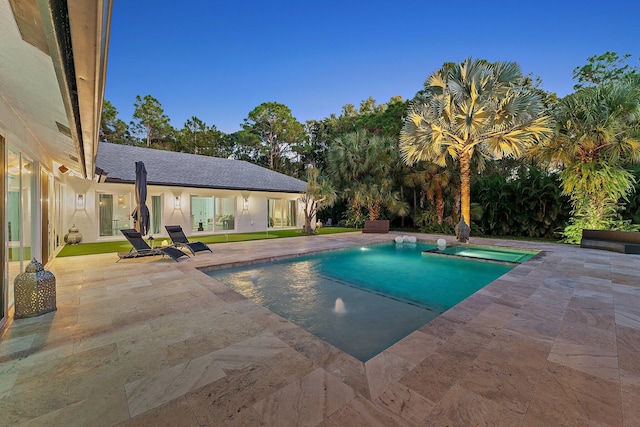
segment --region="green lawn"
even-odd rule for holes
[[[273,239],[287,237],[296,237],[306,235],[299,230],[274,230],[267,232],[239,233],[229,234],[221,234],[202,236],[198,236],[189,240],[200,241],[207,244],[213,244],[227,242],[234,242],[254,240]],[[120,241],[89,243],[82,243],[75,245],[67,245],[59,252],[58,257],[63,257],[85,255],[107,253],[126,252],[130,250],[131,246],[127,240]],[[358,229],[338,227],[325,227],[318,230],[318,234],[331,234],[355,231],[359,231]],[[154,245],[159,245],[163,239],[159,238],[154,241]],[[166,238],[170,242],[170,239]]]

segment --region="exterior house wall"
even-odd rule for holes
[[[151,209],[151,196],[161,196],[162,205],[160,234],[152,233],[156,238],[168,237],[164,225],[180,225],[188,236],[219,234],[267,231],[268,199],[279,199],[285,201],[296,201],[296,225],[288,228],[302,228],[304,216],[297,201],[301,194],[278,192],[246,192],[231,190],[148,185],[146,205]],[[66,175],[63,182],[64,205],[63,210],[63,228],[67,229],[75,225],[82,235],[82,243],[104,241],[123,240],[123,235],[115,230],[113,236],[100,236],[99,223],[99,206],[100,194],[123,195],[121,208],[116,207],[113,209],[122,209],[122,215],[127,217],[127,221],[118,221],[117,229],[133,228],[133,221],[130,215],[135,205],[134,185],[115,183],[90,181]],[[229,230],[199,231],[192,229],[193,219],[191,209],[191,196],[235,198],[234,228]],[[78,195],[82,195],[82,206],[78,202]],[[176,207],[176,196],[180,201],[180,206]],[[245,197],[247,197],[247,204],[245,208]]]
[[[33,258],[45,264],[53,258],[59,246],[55,236],[58,234],[56,212],[61,201],[56,198],[55,189],[60,180],[53,163],[29,130],[0,97],[0,147],[3,167],[1,187],[2,230],[0,236],[3,246],[0,272],[0,327],[14,303],[14,281],[17,275],[21,273]],[[43,222],[48,224],[48,228],[43,226]],[[46,211],[42,212],[45,205]]]
[[[72,172],[90,178],[94,176],[97,139],[103,98],[112,0],[98,0],[91,2],[67,2],[61,7],[56,3],[27,0],[0,0],[0,53],[3,63],[0,69],[0,201],[0,313],[0,330],[7,324],[14,301],[14,280],[34,258],[46,265],[54,257],[62,242],[62,214],[75,199],[75,194],[64,191],[63,184],[69,178],[63,174]]]

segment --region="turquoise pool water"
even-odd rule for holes
[[[434,249],[435,245],[421,243],[400,245],[391,243],[331,252],[245,267],[214,271],[206,273],[244,295],[362,361],[366,361],[510,270],[514,266],[452,257],[424,256],[421,251]],[[344,304],[344,313],[341,309],[338,299]]]

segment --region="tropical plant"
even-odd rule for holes
[[[640,167],[636,166],[631,169],[631,173],[633,174],[635,182],[636,182],[634,189],[629,197],[628,203],[624,207],[624,209],[622,213],[623,219],[631,221],[632,223],[639,224],[640,222]]]
[[[394,140],[370,134],[365,131],[343,135],[335,140],[328,153],[328,163],[329,173],[335,187],[341,190],[341,194],[348,202],[348,215],[356,221],[351,225],[359,225],[362,221],[363,214],[372,219],[379,219],[383,213],[383,208],[389,208],[399,199],[392,191],[392,177],[391,170],[397,159],[397,153]]]
[[[303,232],[308,233],[313,233],[311,222],[319,210],[327,207],[331,207],[337,200],[337,195],[329,180],[322,177],[319,170],[314,167],[307,169],[307,184],[305,194],[299,199],[302,206],[305,219],[303,228]]]
[[[470,179],[472,158],[476,158],[481,170],[484,158],[520,157],[531,146],[548,137],[551,132],[549,118],[544,115],[544,106],[539,94],[533,92],[523,85],[524,80],[518,64],[510,62],[489,63],[485,61],[468,59],[458,64],[444,64],[442,68],[431,75],[424,84],[424,89],[413,100],[400,135],[400,147],[404,161],[409,165],[423,160],[445,167],[448,157],[458,162],[461,182],[461,219],[468,223],[470,216]]]
[[[627,200],[635,182],[633,175],[625,169],[624,164],[640,162],[640,78],[630,78],[601,85],[583,88],[561,100],[555,111],[557,126],[554,137],[547,143],[536,147],[532,154],[549,161],[551,165],[563,169],[560,173],[563,192],[571,198],[572,218],[564,232],[565,240],[570,243],[579,243],[582,229],[630,229],[630,223],[622,220],[618,203],[622,200]]]
[[[493,235],[553,238],[558,229],[564,228],[569,217],[569,205],[568,198],[562,195],[559,183],[559,177],[557,173],[543,171],[534,166],[522,165],[512,176],[494,175],[479,177],[472,188],[472,196],[482,208],[482,216],[475,222],[483,234]]]
[[[404,178],[403,184],[418,191],[414,196],[414,221],[423,223],[426,221],[442,225],[445,219],[445,211],[447,203],[447,198],[454,197],[459,191],[458,181],[456,175],[451,167],[441,167],[434,163],[424,162],[419,162]],[[417,212],[418,202],[416,195],[419,195],[419,207],[430,213],[421,213],[419,221]],[[450,217],[457,217],[459,212],[450,212]]]

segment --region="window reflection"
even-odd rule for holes
[[[229,198],[215,197],[215,213],[216,211],[215,231],[232,230],[235,228],[235,214],[236,198]]]
[[[268,199],[268,227],[271,228],[296,227],[297,223],[297,202],[294,200]]]
[[[33,175],[34,163],[19,152],[9,148],[7,159],[7,184],[8,188],[7,199],[7,211],[8,267],[9,284],[13,283],[16,276],[24,269],[31,259],[32,237],[32,200],[34,180]],[[12,306],[14,286],[8,286],[9,296],[8,305]]]
[[[211,197],[191,196],[192,231],[213,231],[213,198]]]
[[[116,236],[120,235],[120,229],[131,229],[131,222],[130,217],[131,211],[130,194],[104,194],[99,194],[98,200],[99,204],[98,208],[99,214],[99,236]]]

